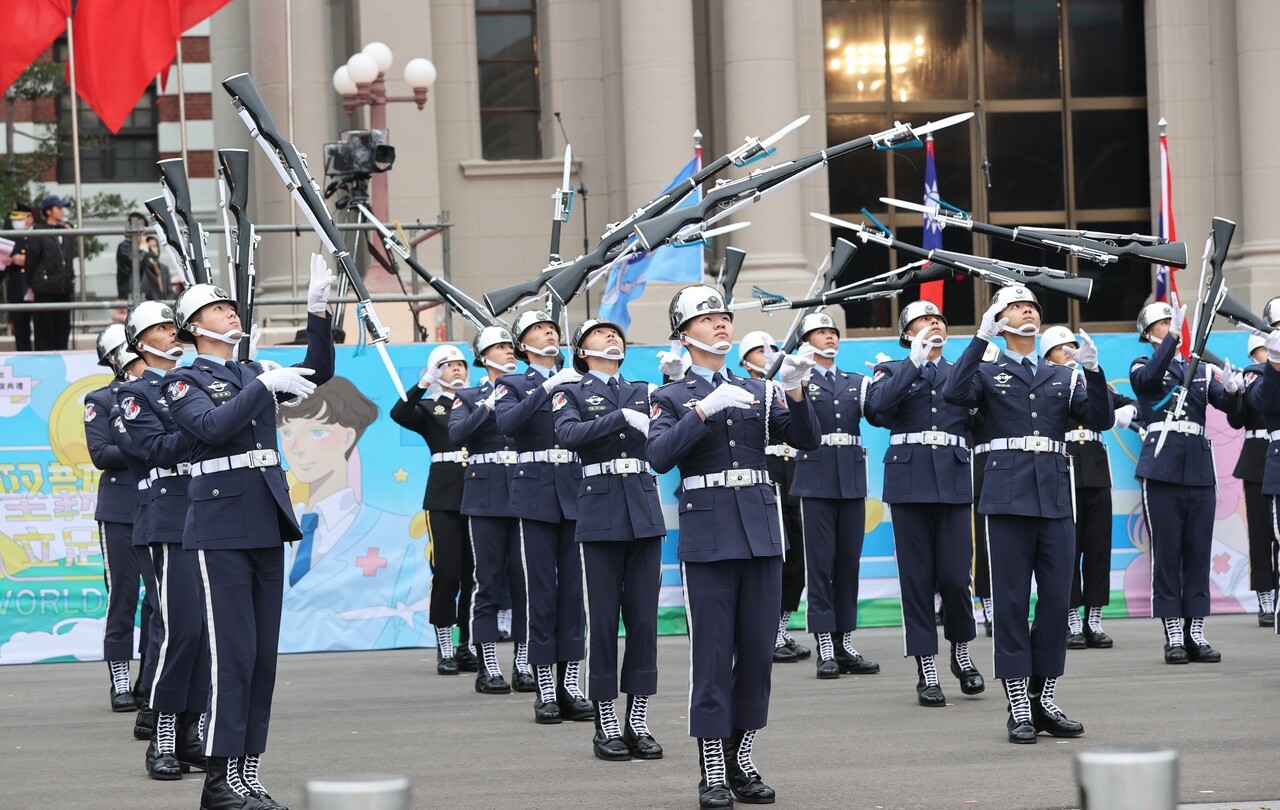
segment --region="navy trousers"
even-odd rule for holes
[[[628,695],[652,695],[657,693],[657,615],[661,576],[661,538],[655,537],[626,541],[585,542],[581,544],[582,576],[590,632],[587,665],[587,696],[593,700],[612,700],[619,695],[618,658],[618,624],[620,616],[627,632],[621,672],[621,690]]]
[[[214,676],[209,722],[205,740],[205,755],[223,757],[263,754],[266,746],[276,674],[284,574],[284,545],[262,549],[213,549],[194,552],[198,556]]]
[[[156,577],[159,588],[159,609],[161,636],[151,697],[151,707],[160,713],[203,712],[209,704],[210,688],[210,646],[200,592],[200,574],[196,553],[183,548],[181,544],[159,543],[152,546],[152,554],[156,567]]]
[[[432,548],[431,568],[432,578],[429,593],[429,622],[438,628],[459,625],[460,644],[467,645],[470,637],[469,623],[459,618],[469,616],[472,593],[474,586],[474,562],[468,534],[467,518],[456,511],[434,510],[429,513]]]
[[[1249,542],[1250,573],[1250,588],[1256,591],[1267,591],[1277,589],[1276,537],[1271,508],[1270,497],[1262,493],[1262,484],[1253,482],[1243,481]]]
[[[796,612],[806,584],[805,569],[805,546],[800,504],[794,503],[790,505],[785,504],[781,507],[784,536],[788,545],[783,566],[782,579],[782,599],[781,610],[787,612]],[[782,501],[781,493],[776,496]]]
[[[107,604],[105,620],[103,652],[105,661],[129,661],[133,659],[135,623],[140,591],[140,576],[139,561],[132,544],[133,524],[109,522],[99,522],[100,540],[104,566],[104,577],[107,593]]]
[[[475,567],[475,582],[471,607],[471,640],[473,644],[494,643],[498,641],[497,616],[505,582],[512,594],[512,637],[515,642],[523,642],[527,640],[526,599],[524,589],[524,577],[520,554],[519,522],[516,518],[480,516],[469,516],[470,539]]]
[[[689,736],[697,738],[729,738],[735,729],[757,730],[767,726],[773,652],[780,612],[782,557],[776,556],[700,563],[684,562],[682,568],[691,650],[691,683],[689,703]]]
[[[904,648],[906,656],[930,656],[938,653],[934,600],[935,591],[942,596],[945,637],[952,642],[969,642],[975,637],[971,589],[972,542],[970,529],[971,509],[970,504],[896,503],[891,508],[904,626]]]
[[[1112,536],[1112,495],[1110,487],[1089,487],[1076,489],[1076,541],[1070,607],[1101,607],[1109,604]]]
[[[157,568],[156,554],[150,545],[134,545],[134,551],[144,584],[145,602],[142,618],[142,636],[139,643],[142,648],[142,663],[139,680],[149,688],[154,684],[160,646],[163,638],[162,616],[159,601],[160,589],[156,574]]]
[[[807,497],[801,499],[801,506],[808,590],[807,629],[813,633],[842,633],[857,629],[857,606],[860,564],[865,528],[865,499],[832,499]]]
[[[1142,484],[1144,513],[1151,541],[1152,563],[1152,615],[1159,618],[1204,617],[1210,614],[1209,571],[1216,498],[1215,486],[1196,487],[1143,479]]]
[[[585,624],[580,544],[575,541],[576,521],[568,520],[556,523],[520,518],[520,537],[522,561],[525,577],[528,652],[529,662],[535,665],[550,665],[558,662],[579,661],[585,657]]]
[[[993,608],[994,671],[996,678],[1059,677],[1064,672],[1068,626],[1063,616],[1067,613],[1075,539],[1072,518],[1045,518],[1010,515],[983,515],[986,522]],[[1029,601],[1033,574],[1037,587],[1037,602],[1034,620],[1028,630]]]

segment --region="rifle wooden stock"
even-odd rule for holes
[[[175,270],[180,273],[187,284],[192,285],[197,282],[191,275],[189,262],[187,261],[177,223],[173,216],[165,197],[161,196],[145,200],[144,205],[152,216],[158,240],[170,255],[171,260],[175,263]]]
[[[857,245],[846,239],[838,238],[832,249],[830,262],[822,277],[819,296],[831,288],[835,281],[851,263],[857,251]],[[816,311],[825,305],[817,305],[804,311],[790,332],[777,358],[773,361],[765,375],[765,379],[773,379],[780,368],[784,358],[798,347],[801,338],[799,330],[803,323],[803,317]]]
[[[483,293],[482,297],[489,312],[496,316],[514,308],[519,302],[536,296],[543,287],[558,273],[567,266],[562,263],[558,263],[547,267],[534,279]]]
[[[211,279],[204,249],[203,229],[192,212],[192,204],[189,183],[183,158],[173,158],[156,162],[163,182],[173,199],[173,209],[183,246],[183,253],[191,267],[191,274],[197,283],[210,283]]]
[[[255,239],[253,226],[248,214],[249,174],[249,152],[242,149],[219,149],[217,154],[221,176],[228,189],[227,208],[233,223],[232,236],[235,243],[231,266],[235,282],[235,295],[242,325],[246,332],[251,331],[254,323],[253,303],[255,291],[254,253]],[[250,359],[250,341],[243,339],[237,348],[239,361],[245,362]]]
[[[1157,244],[1134,241],[1123,244],[1074,236],[1038,232],[1034,229],[1009,229],[973,221],[973,229],[981,233],[1044,249],[1054,250],[1061,253],[1071,253],[1071,247],[1099,253],[1119,259],[1132,259],[1149,263],[1185,268],[1189,259],[1185,242],[1172,242]]]
[[[726,247],[725,262],[722,283],[723,291],[726,302],[733,303],[733,291],[742,267],[746,257],[746,252],[740,248]]]
[[[956,272],[976,274],[988,281],[995,278],[1008,284],[1019,284],[1044,293],[1050,293],[1087,302],[1091,296],[1093,280],[1086,277],[1062,277],[1049,274],[1049,268],[1043,268],[1043,272],[1036,272],[1042,268],[1000,262],[982,257],[937,250],[929,251],[894,240],[892,244],[895,248],[947,266]]]
[[[1273,327],[1265,322],[1262,318],[1249,310],[1233,298],[1230,294],[1226,294],[1223,298],[1222,302],[1217,309],[1217,314],[1235,323],[1247,326],[1260,333],[1267,334],[1273,331]]]

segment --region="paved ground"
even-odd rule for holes
[[[1116,649],[1071,652],[1058,701],[1088,729],[1080,740],[1058,741],[1042,736],[1038,745],[1014,747],[1004,740],[1004,703],[997,681],[980,697],[965,698],[948,674],[943,684],[952,703],[942,710],[916,706],[914,662],[900,658],[900,633],[894,628],[859,632],[858,648],[884,666],[881,675],[818,682],[811,662],[776,667],[771,723],[759,741],[757,761],[785,807],[914,808],[973,810],[1074,807],[1079,804],[1072,771],[1074,752],[1090,747],[1140,744],[1173,747],[1181,752],[1180,801],[1222,808],[1279,808],[1280,787],[1273,756],[1280,639],[1257,627],[1252,615],[1211,619],[1208,633],[1226,659],[1219,665],[1165,666],[1160,659],[1160,631],[1151,620],[1110,621]],[[534,725],[530,695],[478,696],[467,678],[435,676],[433,650],[283,656],[264,780],[279,799],[302,808],[302,785],[308,778],[356,773],[403,774],[413,778],[416,807],[589,807],[640,808],[695,807],[696,760],[693,743],[686,737],[687,647],[684,638],[663,638],[660,644],[661,695],[654,701],[651,727],[669,755],[659,762],[603,763],[590,756],[591,724]],[[0,807],[196,808],[200,787],[198,777],[171,784],[150,781],[143,770],[144,743],[131,740],[132,717],[107,711],[107,669],[100,663],[0,667]],[[990,639],[979,638],[977,660],[989,675]]]

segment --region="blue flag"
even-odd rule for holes
[[[925,172],[924,205],[928,206],[936,203],[940,200],[937,179],[933,136],[929,134],[926,143],[926,165]],[[942,233],[940,224],[926,213],[923,217],[923,228],[922,247],[926,250],[942,249]],[[920,300],[931,301],[941,309],[944,295],[943,287],[944,282],[940,280],[926,283],[920,285]]]
[[[597,316],[616,323],[625,330],[629,328],[630,320],[627,304],[643,295],[647,282],[696,283],[701,280],[703,268],[703,251],[700,243],[686,247],[661,246],[651,251],[639,251],[616,264],[610,271]],[[664,193],[683,181],[690,179],[701,169],[701,153],[700,148],[665,189]],[[675,208],[691,206],[701,199],[701,189],[697,188]]]

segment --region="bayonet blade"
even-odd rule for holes
[[[908,125],[911,131],[918,137],[967,121],[974,117],[975,113],[971,111],[950,116],[935,122],[927,122],[925,125],[919,126]]]
[[[773,134],[760,141],[761,148],[767,149],[787,135],[805,124],[811,117],[808,113],[796,119]]]

